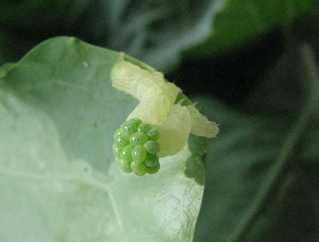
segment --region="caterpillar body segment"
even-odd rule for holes
[[[177,154],[181,150],[182,150],[187,143],[189,136],[191,128],[191,118],[186,107],[179,104],[175,104],[172,109],[170,113],[164,123],[160,126],[156,126],[156,128],[159,132],[160,136],[158,142],[162,149],[158,152],[158,156],[161,157],[171,156]]]
[[[187,106],[188,111],[191,117],[192,122],[191,133],[197,136],[201,136],[209,138],[214,138],[219,133],[219,129],[217,124],[214,122],[208,120],[206,116],[202,115],[193,105],[188,105],[190,106]]]
[[[140,101],[136,107],[128,116],[119,129],[116,130],[113,136],[114,140],[113,150],[115,158],[121,169],[127,173],[134,172],[137,176],[142,176],[147,173],[152,174],[156,173],[160,168],[160,162],[159,158],[175,155],[184,148],[188,141],[190,133],[195,135],[209,138],[216,137],[219,131],[218,127],[216,123],[208,120],[206,116],[202,115],[185,95],[181,94],[182,90],[172,83],[167,82],[162,73],[154,71],[144,70],[138,66],[124,60],[124,55],[121,55],[119,61],[116,62],[111,72],[112,86],[131,95]]]

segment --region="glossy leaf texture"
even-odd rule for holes
[[[202,198],[205,170],[200,154],[205,154],[205,139],[191,136],[189,145],[176,155],[161,160],[161,169],[157,174],[140,177],[123,173],[115,163],[112,148],[114,132],[138,103],[133,97],[112,87],[110,77],[110,72],[120,53],[86,44],[75,38],[59,37],[44,42],[36,47],[17,63],[4,65],[0,70],[0,174],[0,238],[4,241],[78,241],[192,241],[195,226]],[[134,59],[135,64],[147,69],[145,64]],[[201,146],[191,145],[203,141]]]
[[[319,214],[318,210],[319,192],[318,188],[319,156],[319,81],[318,68],[311,48],[307,45],[294,44],[289,48],[269,71],[253,94],[242,104],[240,109],[235,110],[225,106],[210,97],[197,97],[203,113],[220,124],[220,133],[216,141],[211,141],[207,159],[207,177],[202,206],[197,225],[194,241],[216,241],[220,242],[259,241],[318,241],[318,222]]]

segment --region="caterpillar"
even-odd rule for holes
[[[113,153],[118,164],[123,171],[128,173],[133,172],[139,176],[156,173],[160,168],[159,158],[176,155],[187,144],[190,133],[199,136],[210,138],[216,137],[219,131],[219,129],[216,123],[208,120],[206,116],[202,115],[193,104],[186,106],[182,106],[184,99],[179,100],[182,94],[182,90],[172,83],[166,81],[162,73],[143,69],[136,65],[124,60],[124,54],[121,54],[119,60],[115,63],[111,72],[112,86],[131,95],[140,102],[123,123],[120,128],[115,131],[113,136],[114,138]]]

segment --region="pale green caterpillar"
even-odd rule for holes
[[[112,86],[129,94],[138,99],[140,102],[120,128],[114,134],[114,140],[113,151],[117,162],[123,171],[128,173],[133,171],[136,175],[143,176],[145,173],[154,174],[160,169],[159,158],[177,154],[187,144],[190,133],[199,136],[203,136],[209,138],[216,137],[219,131],[217,124],[210,121],[196,109],[194,105],[182,106],[182,100],[175,104],[178,94],[183,91],[172,83],[166,81],[162,73],[143,69],[138,66],[124,60],[124,54],[122,54],[117,62],[115,63],[111,72]]]

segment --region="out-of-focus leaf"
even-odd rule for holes
[[[172,70],[181,60],[181,52],[198,56],[206,56],[230,50],[250,41],[278,26],[289,24],[297,17],[314,11],[314,0],[291,0],[287,1],[267,0],[249,0],[244,2],[237,0],[209,0],[195,1],[189,0],[159,1],[147,0],[143,1],[107,0],[100,1],[60,0],[51,1],[47,0],[39,0],[17,1],[11,2],[2,0],[0,15],[0,25],[7,26],[5,30],[11,34],[7,39],[13,39],[17,42],[21,41],[27,45],[30,40],[40,40],[58,35],[74,35],[91,43],[127,53],[149,64],[162,71]]]
[[[112,0],[102,2],[99,13],[101,26],[92,26],[93,36],[99,36],[105,39],[105,45],[112,49],[123,51],[150,64],[160,70],[165,70],[172,69],[180,60],[180,51],[202,41],[208,37],[212,32],[212,23],[216,13],[222,9],[225,2],[224,0],[187,1],[154,1],[150,0],[144,1],[118,1]],[[104,31],[106,27],[109,31]]]
[[[85,35],[85,21],[82,19],[91,1],[85,0],[32,0],[18,1],[0,0],[0,65],[1,65],[7,62],[16,62],[22,58],[27,52],[39,43],[48,38],[62,35],[82,37]]]
[[[32,32],[34,31],[45,30],[45,28],[52,28],[54,29],[58,27],[63,28],[74,23],[81,15],[89,3],[89,0],[32,0],[16,1],[0,0],[0,27],[7,28],[13,30],[23,30]]]
[[[318,181],[319,142],[318,138],[319,126],[319,117],[318,113],[319,95],[318,71],[311,52],[308,47],[299,48],[295,46],[280,59],[275,67],[271,69],[257,90],[243,106],[240,112],[224,107],[212,99],[202,97],[198,99],[202,112],[208,114],[209,118],[217,120],[221,131],[216,141],[212,141],[208,151],[207,164],[208,172],[202,207],[196,229],[195,241],[232,241],[317,241],[319,212],[318,207],[319,196]]]
[[[314,7],[314,11],[310,13],[301,16],[297,19],[296,20],[292,26],[293,29],[295,33],[296,37],[303,41],[305,41],[311,43],[316,53],[318,59],[319,55],[319,27],[318,29],[319,21],[319,2],[316,3],[318,4]]]
[[[112,87],[110,77],[110,72],[120,53],[89,45],[74,38],[56,38],[47,41],[36,47],[17,63],[3,66],[0,70],[0,128],[1,132],[0,147],[0,201],[0,240],[7,241],[122,241],[192,241],[194,229],[202,198],[204,174],[204,165],[199,165],[198,153],[204,153],[205,145],[199,147],[191,144],[197,142],[195,137],[190,137],[190,145],[174,156],[161,159],[161,169],[157,174],[140,177],[122,172],[115,163],[112,151],[113,133],[138,103],[133,97]],[[188,163],[193,159],[197,166],[192,166]],[[135,60],[135,64],[146,65]],[[188,170],[187,177],[184,169]]]
[[[150,0],[129,2],[125,1],[105,1],[100,15],[105,17],[101,22],[107,22],[108,31],[102,31],[101,26],[92,26],[92,30],[96,29],[95,34],[111,33],[105,45],[113,49],[122,50],[162,70],[172,69],[173,65],[180,61],[180,54],[183,50],[190,55],[207,56],[229,50],[237,47],[244,43],[252,40],[277,26],[285,25],[304,13],[313,11],[313,0],[299,0],[285,1],[267,0],[263,1],[255,0],[244,1],[232,0],[183,1],[167,1],[155,2]],[[101,13],[107,12],[106,16]]]
[[[289,24],[297,17],[314,10],[315,2],[312,0],[290,0],[286,1],[266,0],[261,1],[257,0],[239,1],[241,0],[229,0],[223,9],[214,18],[213,31],[209,38],[202,43],[190,49],[188,53],[197,56],[205,56],[231,50],[247,42],[255,39],[275,27]]]

